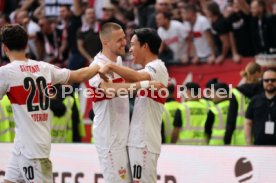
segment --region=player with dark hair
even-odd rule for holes
[[[89,67],[80,69],[75,71],[71,71],[67,69],[60,69],[47,63],[28,59],[25,55],[25,50],[27,46],[28,36],[26,31],[20,25],[7,25],[1,28],[1,40],[3,44],[3,49],[6,55],[9,59],[11,63],[4,66],[0,67],[0,98],[7,94],[12,104],[12,108],[16,125],[15,130],[16,135],[14,142],[14,147],[11,159],[6,171],[5,179],[4,183],[22,182],[53,182],[52,171],[52,164],[49,158],[51,142],[50,125],[51,125],[50,108],[50,101],[48,89],[49,85],[53,85],[59,83],[63,84],[76,82],[80,83],[94,76],[101,67],[95,64]]]

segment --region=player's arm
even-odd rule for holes
[[[106,64],[99,72],[102,74],[105,74],[111,71],[116,73],[129,82],[136,82],[146,80],[151,80],[150,74],[146,72],[139,72],[134,70],[127,67],[121,66],[112,63],[108,63],[110,64]]]
[[[74,71],[70,71],[70,74],[67,84],[78,83],[80,83],[88,80],[97,74],[99,69],[100,69],[100,66],[96,64],[94,64],[88,67],[85,67]]]
[[[102,81],[100,84],[99,89],[100,87],[105,94],[113,94],[113,96],[123,95],[127,95],[128,93],[137,91],[138,89],[145,88],[149,88],[153,87],[156,91],[157,90],[161,88],[165,88],[165,87],[162,83],[154,81],[143,81],[132,83],[115,83]]]

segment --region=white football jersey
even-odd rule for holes
[[[14,118],[16,124],[15,131],[16,134],[14,142],[15,144],[14,153],[22,153],[25,157],[30,159],[43,158],[47,158],[49,157],[51,142],[50,126],[51,122],[50,111],[50,99],[45,94],[49,85],[53,85],[57,83],[65,83],[69,80],[70,71],[66,69],[61,69],[47,63],[31,60],[26,61],[14,61],[11,63],[4,66],[0,67],[0,99],[6,94],[6,92],[11,102]]]
[[[88,81],[91,87],[92,87],[94,92],[93,97],[93,109],[95,116],[93,122],[93,136],[95,140],[95,144],[98,149],[102,149],[103,151],[113,149],[121,149],[126,147],[127,143],[127,139],[129,131],[129,121],[130,116],[129,111],[129,102],[128,95],[124,96],[110,98],[106,96],[102,93],[97,91],[102,80],[98,74]],[[108,58],[101,53],[98,53],[91,64],[103,63],[111,62]],[[115,83],[121,83],[125,80],[115,73],[112,73],[107,76]],[[119,56],[116,64],[121,65],[122,63]]]
[[[159,154],[161,149],[161,132],[162,114],[164,109],[164,105],[166,98],[160,91],[160,95],[155,92],[153,96],[149,90],[147,97],[145,94],[141,93],[136,96],[133,114],[131,120],[129,137],[128,142],[128,146],[143,148],[147,146],[148,150],[153,153]],[[152,61],[145,66],[146,67],[139,72],[146,72],[150,74],[152,80],[160,82],[165,86],[167,86],[169,77],[168,78],[168,73],[167,69],[164,64],[161,60],[157,59],[157,60]]]

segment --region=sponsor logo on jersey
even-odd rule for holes
[[[149,70],[155,73],[157,72],[155,68],[151,66],[146,66]]]

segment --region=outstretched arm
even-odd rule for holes
[[[67,83],[69,84],[76,83],[80,83],[88,80],[97,74],[99,69],[100,69],[100,66],[96,64],[93,64],[93,65],[73,71],[70,72],[70,74],[69,79]]]
[[[100,85],[100,87],[104,93],[108,95],[119,96],[127,95],[128,93],[135,92],[140,89],[143,88],[147,89],[148,88],[149,88],[156,91],[162,88],[166,88],[165,87],[162,83],[154,81],[143,81],[132,83],[118,83],[106,82],[102,81]]]
[[[111,71],[116,73],[129,82],[136,82],[146,80],[151,80],[151,79],[150,75],[146,72],[139,72],[134,70],[127,67],[121,66],[114,64],[106,64],[103,68],[99,70],[99,73],[103,74],[103,75]]]

